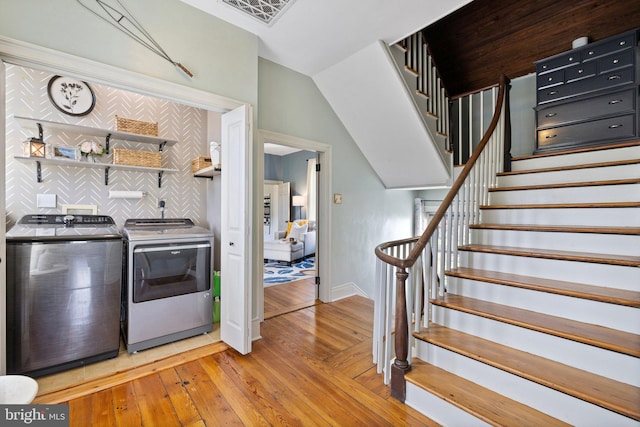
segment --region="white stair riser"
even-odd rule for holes
[[[512,161],[512,171],[518,171],[554,167],[566,166],[580,164],[587,164],[640,158],[640,146],[633,146],[623,148],[593,151],[587,152],[556,156],[541,157]]]
[[[549,315],[592,324],[636,334],[640,334],[640,309],[632,307],[618,305],[544,292],[453,277],[448,277],[447,289],[449,293],[532,311]]]
[[[634,208],[560,208],[538,209],[481,209],[482,223],[523,224],[569,226],[617,226],[640,227],[640,207]]]
[[[533,185],[553,184],[569,182],[579,182],[605,180],[638,178],[640,175],[640,164],[625,165],[557,171],[549,172],[543,172],[523,174],[503,176],[498,177],[498,187]]]
[[[407,381],[406,388],[406,395],[405,404],[417,410],[443,426],[460,426],[481,427],[490,426],[490,425],[440,398],[427,392],[423,389]]]
[[[426,353],[426,360],[437,365],[442,368],[501,394],[570,424],[588,426],[603,425],[614,426],[637,426],[636,422],[628,418],[557,391],[465,357],[453,352],[425,343],[420,352]]]
[[[507,191],[494,191],[489,193],[489,203],[498,205],[509,204],[541,204],[574,203],[617,202],[637,202],[640,198],[640,184],[628,184],[626,185],[604,185],[560,188],[544,189],[513,190]]]
[[[529,353],[618,381],[640,387],[640,367],[635,357],[630,356],[528,329],[512,325],[502,322],[433,305],[433,320],[438,324]],[[418,353],[420,358],[427,361],[422,354]]]
[[[559,260],[476,252],[459,251],[462,266],[500,272],[545,278],[636,291],[640,282],[640,268],[633,267]]]
[[[599,234],[594,233],[552,232],[509,230],[477,229],[471,229],[471,241],[475,244],[529,248],[552,249],[556,250],[614,254],[636,256],[640,256],[640,235]]]

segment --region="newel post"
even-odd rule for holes
[[[404,376],[411,368],[407,359],[408,355],[408,337],[409,331],[408,329],[405,284],[409,274],[403,269],[398,268],[396,275],[396,296],[395,319],[395,360],[391,367],[391,396],[404,403],[406,396],[406,384]]]

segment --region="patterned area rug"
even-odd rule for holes
[[[287,263],[274,261],[270,262],[264,264],[264,285],[265,287],[294,281],[315,276],[315,257],[310,257],[293,263],[290,267]]]

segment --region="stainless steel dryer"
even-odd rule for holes
[[[130,219],[125,222],[124,231],[126,250],[126,276],[123,281],[122,308],[123,317],[122,330],[127,349],[130,353],[211,331],[213,303],[211,284],[213,256],[213,235],[211,231],[195,225],[190,219],[181,218],[153,219]]]
[[[117,356],[119,349],[119,329],[123,239],[111,217],[100,215],[36,215],[25,215],[7,234],[7,373],[14,374],[44,375]]]

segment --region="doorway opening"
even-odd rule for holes
[[[264,146],[263,224],[263,247],[264,263],[263,267],[264,307],[264,315],[265,319],[314,305],[318,299],[316,261],[317,225],[317,182],[316,173],[317,155],[315,151],[300,149],[267,142]]]
[[[328,254],[330,222],[330,207],[327,202],[330,186],[330,146],[312,141],[266,131],[259,131],[260,144],[264,149],[262,166],[264,179],[263,192],[263,267],[263,284],[258,295],[258,307],[263,309],[262,320],[329,300],[329,264],[324,262]]]
[[[246,124],[242,127],[250,130],[253,116],[250,105],[211,93],[113,67],[59,52],[53,55],[47,49],[23,43],[15,44],[11,41],[3,41],[3,45],[0,49],[0,73],[2,77],[0,88],[0,110],[5,111],[5,103],[6,65],[26,67],[56,74],[64,74],[91,83],[111,86],[144,96],[156,97],[171,102],[176,102],[189,107],[226,114],[242,107],[249,112],[244,113]],[[243,341],[250,343],[251,331],[250,325],[252,296],[250,291],[253,263],[242,261],[245,279],[238,287],[227,286],[238,294],[227,300],[243,303],[234,308],[236,317],[242,316],[246,327],[238,328],[241,332]],[[242,226],[248,230],[254,212],[250,197],[251,182],[245,182],[240,193],[245,194],[248,202],[243,211]],[[0,230],[0,241],[4,242],[5,227],[5,195],[0,202],[0,218],[3,226]],[[242,246],[242,259],[252,257],[251,234],[243,233],[248,244]],[[5,323],[3,319],[0,323],[0,347],[5,349]],[[0,266],[0,295],[5,293],[4,267]],[[0,133],[4,136],[6,128],[6,116],[4,112],[0,121]],[[5,372],[5,356],[3,350],[0,354],[0,374]],[[252,154],[245,149],[243,160],[248,164]],[[169,191],[169,177],[166,177],[162,190],[153,191]],[[5,152],[5,136],[0,138],[0,151]],[[0,175],[5,176],[5,160],[0,163]],[[4,299],[0,299],[0,312],[4,313],[6,309]],[[250,134],[244,142],[243,147],[250,148]],[[3,242],[0,246],[0,255],[5,253]],[[107,188],[106,184],[99,186],[101,190]],[[155,183],[148,188],[154,188],[160,184]],[[245,175],[244,169],[238,173]],[[175,172],[174,177],[179,176],[179,172]],[[49,167],[47,173],[54,169]]]

